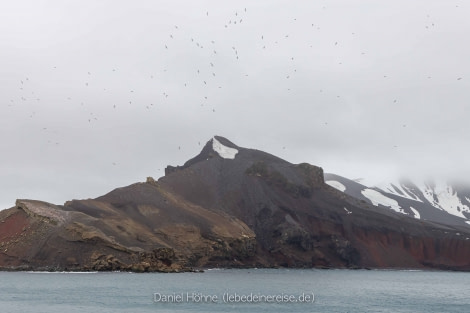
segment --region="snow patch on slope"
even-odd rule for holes
[[[414,218],[419,219],[420,219],[420,214],[417,210],[412,207],[410,207],[411,210],[414,214]]]
[[[381,183],[376,186],[378,188],[385,192],[408,199],[421,202],[423,201],[408,187],[404,185],[399,181],[393,181],[395,182],[391,182]]]
[[[333,180],[328,180],[330,181],[325,181],[325,183],[329,185],[342,192],[344,192],[346,189],[346,187],[341,183],[337,181]]]
[[[466,212],[470,213],[470,207],[462,203],[457,194],[457,193],[451,186],[444,182],[440,181],[435,183],[434,185],[425,184],[420,186],[420,188],[427,201],[433,206],[450,214],[466,219],[466,217],[462,212]]]
[[[236,149],[225,146],[218,141],[217,139],[213,138],[212,145],[213,150],[219,154],[219,156],[225,159],[234,159],[236,155],[238,152],[238,150]]]
[[[373,205],[378,206],[378,205],[382,205],[386,207],[389,207],[395,211],[399,213],[403,213],[401,208],[396,200],[389,198],[385,196],[381,193],[375,190],[367,188],[367,189],[362,190],[361,193],[371,201]]]

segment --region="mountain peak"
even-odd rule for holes
[[[215,136],[211,139],[212,143],[212,149],[221,157],[225,159],[234,159],[239,150],[237,149],[238,147],[228,140],[226,138],[218,136]]]
[[[224,159],[234,159],[239,152],[241,148],[236,145],[229,140],[221,136],[214,135],[205,145],[199,154],[191,159],[187,161],[181,166],[174,166],[168,165],[165,169],[165,176],[177,170],[181,169],[186,168],[196,163],[210,159],[217,156]]]

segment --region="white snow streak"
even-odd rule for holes
[[[450,214],[466,219],[466,217],[462,212],[470,212],[470,207],[462,203],[458,196],[456,191],[450,186],[446,182],[440,181],[441,182],[436,182],[434,186],[426,185],[419,186],[420,188],[426,198],[433,206]]]
[[[399,181],[393,181],[395,182],[391,182],[381,183],[375,186],[385,192],[408,199],[416,201],[423,202],[422,201],[411,189],[406,186],[405,186]]]
[[[412,207],[410,207],[411,210],[414,214],[414,218],[419,219],[420,219],[420,214],[417,210]]]
[[[377,191],[368,188],[361,191],[362,195],[363,195],[369,199],[372,203],[372,204],[376,206],[381,205],[388,207],[399,213],[403,213],[400,206],[399,206],[397,201],[392,199],[385,196],[381,193]]]
[[[340,191],[344,192],[346,189],[346,187],[341,183],[337,181],[331,180],[327,181],[325,181],[325,183],[331,186]]]
[[[212,146],[214,151],[218,153],[222,158],[229,159],[234,159],[236,154],[238,153],[238,150],[233,148],[228,147],[223,145],[217,140],[214,137],[213,139]]]

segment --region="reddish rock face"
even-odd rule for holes
[[[16,255],[16,248],[22,234],[24,234],[30,225],[30,221],[27,215],[23,211],[11,212],[8,216],[4,210],[0,216],[0,264],[5,265],[19,265],[19,261]]]
[[[446,236],[444,231],[438,231],[424,227],[419,229],[415,229],[413,234],[402,232],[400,233],[392,231],[385,232],[367,231],[360,229],[355,230],[356,239],[361,247],[363,258],[363,266],[368,267],[382,267],[389,268],[393,267],[406,268],[428,268],[462,270],[470,271],[470,247],[467,238],[454,234]],[[423,234],[416,234],[417,230]]]
[[[167,175],[157,181],[149,176],[146,183],[139,183],[115,190],[96,199],[70,201],[60,206],[38,201],[18,200],[15,207],[0,212],[0,266],[5,269],[175,271],[198,267],[231,266],[260,266],[375,268],[426,268],[470,270],[470,234],[464,230],[413,219],[393,212],[380,212],[368,205],[335,190],[324,183],[322,169],[308,164],[295,165],[261,151],[241,148],[221,137],[216,137],[217,143],[216,150],[211,139],[199,155],[180,166],[167,168]]]
[[[5,217],[0,221],[1,225],[0,232],[0,237],[4,241],[8,241],[17,237],[27,229],[30,225],[30,221],[27,215],[24,211],[19,211]]]

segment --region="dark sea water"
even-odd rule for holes
[[[0,312],[67,312],[270,312],[470,312],[470,273],[421,271],[353,270],[310,270],[266,269],[232,270],[215,269],[199,273],[163,274],[107,273],[50,273],[28,272],[0,272]]]

